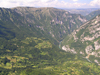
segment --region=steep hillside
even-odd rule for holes
[[[54,43],[54,42],[57,43],[57,41],[44,31],[39,29],[37,25],[37,28],[36,25],[33,24],[28,22],[26,19],[27,18],[25,18],[18,13],[11,9],[7,9],[1,8],[0,11],[0,30],[1,28],[0,33],[2,34],[0,34],[2,39],[4,39],[5,37],[6,40],[15,38],[15,37],[19,39],[22,39],[28,37],[33,37],[31,36],[38,37],[45,37],[45,38],[50,40],[50,41]]]
[[[44,31],[48,36],[48,34],[58,42],[62,40],[64,37],[70,33],[75,29],[79,27],[80,27],[81,24],[87,21],[83,16],[75,14],[71,14],[68,12],[60,9],[52,8],[27,8],[29,7],[25,8],[17,7],[19,8],[15,8],[11,9],[18,13],[22,16],[30,23],[31,23],[31,26],[35,26],[34,27],[41,30],[42,31]]]
[[[98,64],[99,66],[100,64],[100,15],[98,16],[97,16],[93,19],[87,22],[78,29],[74,31],[71,35],[67,36],[61,43],[62,49],[68,52],[74,53],[75,54],[79,54],[82,58],[83,56],[83,60],[85,58],[90,62],[94,62]]]
[[[87,20],[91,20],[92,19],[98,15],[100,14],[100,9],[95,11],[94,11],[89,14],[85,16]]]

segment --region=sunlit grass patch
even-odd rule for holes
[[[42,52],[39,54],[44,55],[48,55],[48,52]]]
[[[47,41],[43,41],[42,43],[37,43],[39,44],[34,47],[39,49],[43,48],[52,48],[52,44],[51,43]]]
[[[6,50],[6,52],[12,52],[10,50]]]

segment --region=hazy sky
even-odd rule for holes
[[[21,6],[34,7],[49,7],[64,8],[100,8],[100,0],[0,0],[0,7],[3,7],[8,8]]]

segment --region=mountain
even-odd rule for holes
[[[82,59],[87,59],[89,62],[98,64],[99,66],[100,64],[100,15],[97,16],[93,19],[89,21],[82,25],[79,29],[75,30],[72,34],[68,36],[62,41],[60,46],[61,46],[62,49],[68,52],[70,52],[74,54],[80,55],[80,56],[84,58]]]
[[[71,13],[76,14],[80,14],[84,16],[86,16],[90,14],[92,12],[98,10],[98,8],[91,8],[85,9],[79,8],[81,9],[63,9],[66,10]]]
[[[0,8],[0,75],[10,75],[14,73],[16,75],[20,75],[20,72],[22,75],[26,75],[21,73],[24,71],[22,70],[31,69],[30,71],[26,71],[23,73],[28,72],[25,74],[30,73],[31,70],[41,71],[41,69],[44,69],[44,71],[48,70],[47,72],[54,68],[51,66],[55,66],[61,63],[62,62],[67,61],[65,60],[69,58],[65,57],[67,56],[69,57],[71,55],[67,53],[67,55],[52,43],[52,41],[54,41],[56,40],[51,37],[50,38],[50,34],[47,34],[46,31],[40,29],[42,29],[42,20],[41,22],[36,19],[39,19],[35,17],[30,23],[30,20],[32,20],[24,17],[28,17],[26,15],[22,16],[22,15],[15,11],[15,9],[10,9]],[[33,20],[35,21],[33,24]],[[63,58],[64,56],[64,59],[60,59]],[[40,13],[41,15],[43,14],[41,13]],[[50,27],[46,28],[49,29],[49,28]],[[45,14],[48,12],[44,13]],[[36,15],[31,15],[34,16]],[[73,54],[72,57],[73,59]],[[51,67],[50,69],[48,68]],[[36,75],[35,72],[34,74]],[[23,9],[25,9],[24,7]],[[24,10],[23,11],[24,13]],[[50,40],[51,39],[53,40]],[[60,55],[62,56],[59,56]]]
[[[97,10],[96,10],[85,16],[87,20],[91,20],[92,19],[98,15],[100,14],[100,9],[99,9]]]
[[[57,42],[61,41],[64,37],[70,33],[75,29],[77,28],[82,24],[87,21],[83,16],[75,14],[71,14],[68,12],[64,10],[53,8],[27,8],[29,7],[25,8],[19,7],[17,8],[15,8],[11,9],[18,13],[22,16],[29,22],[32,27],[33,25],[35,29],[36,28],[46,33],[48,37],[48,34],[50,34],[49,38],[50,37],[51,37],[57,41]]]
[[[58,41],[62,39],[60,36],[64,29],[65,30],[67,31],[63,31],[67,33],[62,35],[62,36],[68,34],[72,32],[75,29],[80,26],[81,23],[86,22],[86,20],[83,16],[74,14],[71,14],[66,11],[53,8],[39,8],[20,7],[16,8],[8,9],[4,8],[0,8],[0,75],[64,75],[69,74],[73,75],[90,74],[99,75],[99,69],[100,67],[94,63],[90,63],[85,59],[81,59],[84,57],[81,57],[75,54],[73,54],[69,52],[66,53],[66,52],[58,48],[56,44],[55,46],[55,42],[58,43]]]

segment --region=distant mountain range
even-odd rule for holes
[[[100,15],[100,9],[99,9],[97,10],[96,10],[92,12],[86,16],[85,16],[87,20],[91,20],[92,19],[98,15]]]
[[[100,14],[100,9],[98,8],[90,8],[86,9],[63,9],[66,10],[71,13],[74,14],[80,14],[84,16],[86,16],[84,17],[88,20],[94,19],[93,18]]]
[[[80,14],[84,16],[88,15],[92,12],[98,10],[100,8],[85,8],[87,9],[83,8],[85,9],[81,8],[79,9],[63,9],[66,10],[71,13],[74,14]]]

